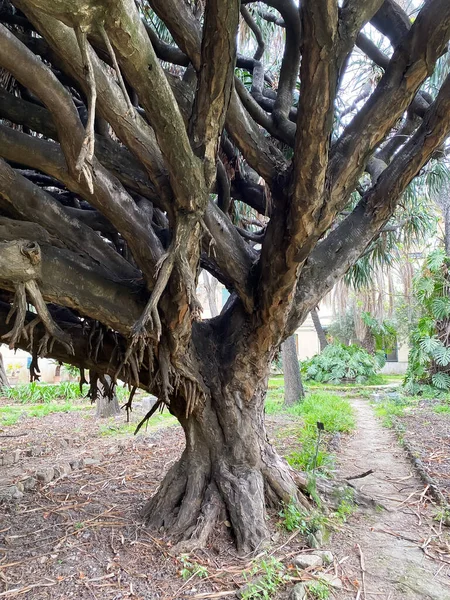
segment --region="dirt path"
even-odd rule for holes
[[[355,398],[352,402],[357,416],[357,431],[347,442],[339,458],[340,473],[346,477],[373,469],[374,473],[368,477],[354,481],[357,488],[374,499],[386,509],[359,513],[350,519],[348,528],[334,537],[333,544],[337,557],[342,561],[343,573],[350,579],[355,578],[361,581],[361,568],[357,543],[361,547],[366,569],[365,580],[366,598],[381,598],[385,600],[450,600],[450,563],[438,560],[439,555],[448,561],[450,536],[447,529],[441,529],[439,523],[432,520],[434,509],[423,494],[425,486],[413,471],[412,467],[393,432],[383,427],[367,401]],[[355,594],[341,593],[339,600],[354,598]],[[427,543],[425,550],[420,547]]]

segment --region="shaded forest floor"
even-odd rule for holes
[[[53,480],[37,482],[34,489],[23,492],[23,497],[0,503],[0,598],[118,600],[122,598],[180,600],[187,598],[234,598],[237,590],[260,575],[291,577],[288,585],[280,584],[270,598],[288,598],[296,581],[316,579],[322,573],[339,576],[343,589],[328,588],[328,597],[346,600],[351,598],[416,599],[450,599],[450,549],[447,528],[433,518],[437,511],[392,431],[382,427],[366,400],[353,400],[358,425],[352,435],[343,435],[334,446],[340,476],[351,476],[372,468],[376,473],[353,482],[385,508],[355,511],[346,522],[332,523],[333,537],[324,543],[324,548],[333,550],[334,564],[309,572],[294,570],[292,562],[297,555],[309,553],[303,531],[286,532],[277,513],[271,514],[272,541],[268,553],[255,557],[237,558],[226,521],[217,529],[207,549],[189,557],[171,556],[169,543],[142,525],[138,511],[156,489],[164,473],[181,454],[184,443],[182,432],[169,415],[159,415],[148,430],[133,438],[132,431],[143,414],[133,413],[133,424],[125,425],[123,416],[105,421],[94,420],[92,408],[81,404],[78,411],[51,414],[38,418],[23,416],[0,433],[20,436],[0,439],[1,455],[17,452],[17,462],[0,467],[0,486],[53,470]],[[398,415],[407,428],[404,434],[412,437],[444,489],[448,475],[450,414],[442,413],[434,420],[425,412],[431,408],[418,406],[415,413]],[[287,456],[299,451],[298,431],[302,418],[282,413],[267,416],[268,433],[281,453]],[[63,471],[72,462],[76,468]],[[337,440],[330,438],[323,443],[330,444]],[[364,586],[361,565],[365,565]],[[442,445],[433,444],[433,435]]]

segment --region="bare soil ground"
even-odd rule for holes
[[[207,578],[181,578],[182,561],[170,553],[170,542],[143,526],[138,511],[157,487],[163,475],[183,451],[184,440],[179,426],[159,426],[133,438],[132,433],[102,437],[109,426],[95,420],[91,410],[53,415],[37,419],[26,418],[6,429],[8,433],[27,433],[21,437],[0,439],[0,450],[24,449],[19,462],[9,467],[0,467],[0,479],[18,481],[39,469],[82,457],[94,459],[94,464],[72,471],[68,476],[37,487],[17,501],[0,504],[0,598],[23,598],[27,600],[117,600],[125,598],[144,600],[172,600],[233,597],[252,569],[251,557],[237,558],[226,521],[219,527],[207,548],[190,557],[190,561],[207,568]],[[342,577],[343,589],[334,591],[334,599],[369,598],[391,600],[428,598],[443,600],[450,599],[450,552],[446,536],[438,523],[431,520],[432,510],[423,485],[416,477],[393,433],[383,428],[366,402],[357,400],[355,404],[358,416],[358,430],[349,440],[344,439],[339,459],[342,473],[351,476],[373,467],[375,474],[354,482],[388,510],[356,513],[333,538],[330,545],[336,560],[327,570]],[[308,550],[300,535],[286,533],[276,525],[276,514],[272,514],[272,555],[289,566],[291,557]],[[285,415],[268,418],[269,432],[280,451],[286,454],[297,448],[294,419]],[[360,554],[357,543],[365,560],[365,596],[363,592]],[[286,599],[292,587],[291,583],[272,598]],[[119,427],[123,417],[108,421],[110,428]],[[27,457],[33,447],[39,447],[41,455]],[[136,423],[142,415],[133,416]]]
[[[409,444],[414,453],[421,461],[428,474],[434,479],[450,505],[450,413],[435,413],[433,404],[428,401],[422,401],[419,406],[396,418],[402,428],[402,436]]]
[[[436,510],[427,493],[427,488],[417,475],[393,431],[382,427],[366,400],[354,399],[352,403],[357,413],[357,430],[345,443],[339,458],[341,474],[346,477],[372,469],[374,473],[362,479],[354,480],[355,487],[377,501],[380,506],[380,511],[359,512],[351,518],[346,529],[333,537],[332,545],[338,555],[339,571],[348,582],[357,579],[362,583],[362,572],[364,567],[364,589],[360,598],[382,598],[388,600],[450,600],[450,537],[447,529],[438,521],[433,520]],[[355,597],[354,593],[343,593],[338,597],[346,600]],[[427,438],[427,430],[423,422],[422,436]]]

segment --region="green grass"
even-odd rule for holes
[[[317,422],[322,422],[326,432],[349,432],[353,430],[356,424],[353,410],[348,400],[341,396],[323,391],[317,391],[307,395],[303,401],[287,409],[288,413],[302,417],[306,425],[316,427]]]
[[[138,423],[117,423],[112,419],[99,425],[99,434],[103,437],[127,435],[134,435]],[[151,431],[157,428],[167,427],[176,424],[177,422],[176,418],[172,415],[166,412],[164,413],[160,413],[153,415],[148,423],[148,429]],[[140,433],[145,433],[146,429],[145,425],[141,428]]]
[[[0,407],[0,427],[13,425],[17,423],[18,420],[24,417],[44,417],[53,413],[60,413],[76,411],[83,411],[89,409],[91,405],[83,404],[75,404],[72,402],[48,402],[48,403],[32,406],[23,407],[16,405],[8,405]]]
[[[437,413],[446,414],[450,414],[450,405],[448,404],[440,404],[434,407],[434,411]]]
[[[56,385],[34,382],[31,383],[18,385],[8,388],[2,390],[2,395],[10,400],[23,404],[32,404],[51,403],[58,399],[67,401],[71,400],[75,400],[81,397],[78,383],[72,382],[61,383]],[[87,393],[88,386],[84,386],[84,393]]]
[[[399,395],[398,398],[387,398],[373,404],[375,414],[382,419],[382,422],[385,427],[393,427],[393,418],[401,416],[408,410],[417,405],[420,400],[418,397],[411,397]]]
[[[285,407],[283,403],[284,389],[279,383],[279,378],[273,378],[272,383],[268,390],[265,407],[266,415],[285,413],[299,418],[299,423],[287,431],[288,435],[298,437],[299,450],[290,453],[286,458],[290,465],[306,472],[316,470],[326,476],[334,468],[334,457],[324,449],[323,444],[317,445],[317,422],[323,423],[326,432],[333,433],[342,432],[346,433],[352,431],[355,426],[355,419],[353,410],[349,402],[345,397],[325,391],[316,391],[307,394],[303,401],[291,407]]]
[[[89,388],[88,384],[83,386],[83,391],[81,394],[78,382],[66,382],[58,384],[50,384],[35,382],[26,384],[22,384],[3,389],[1,395],[14,402],[25,404],[35,404],[50,403],[57,400],[72,401],[77,400],[86,396]],[[120,401],[128,398],[129,392],[126,388],[120,387],[116,387],[116,393]]]

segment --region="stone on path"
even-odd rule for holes
[[[322,566],[323,562],[322,557],[315,554],[302,554],[295,557],[292,562],[297,567],[303,569],[312,568],[316,568]]]

